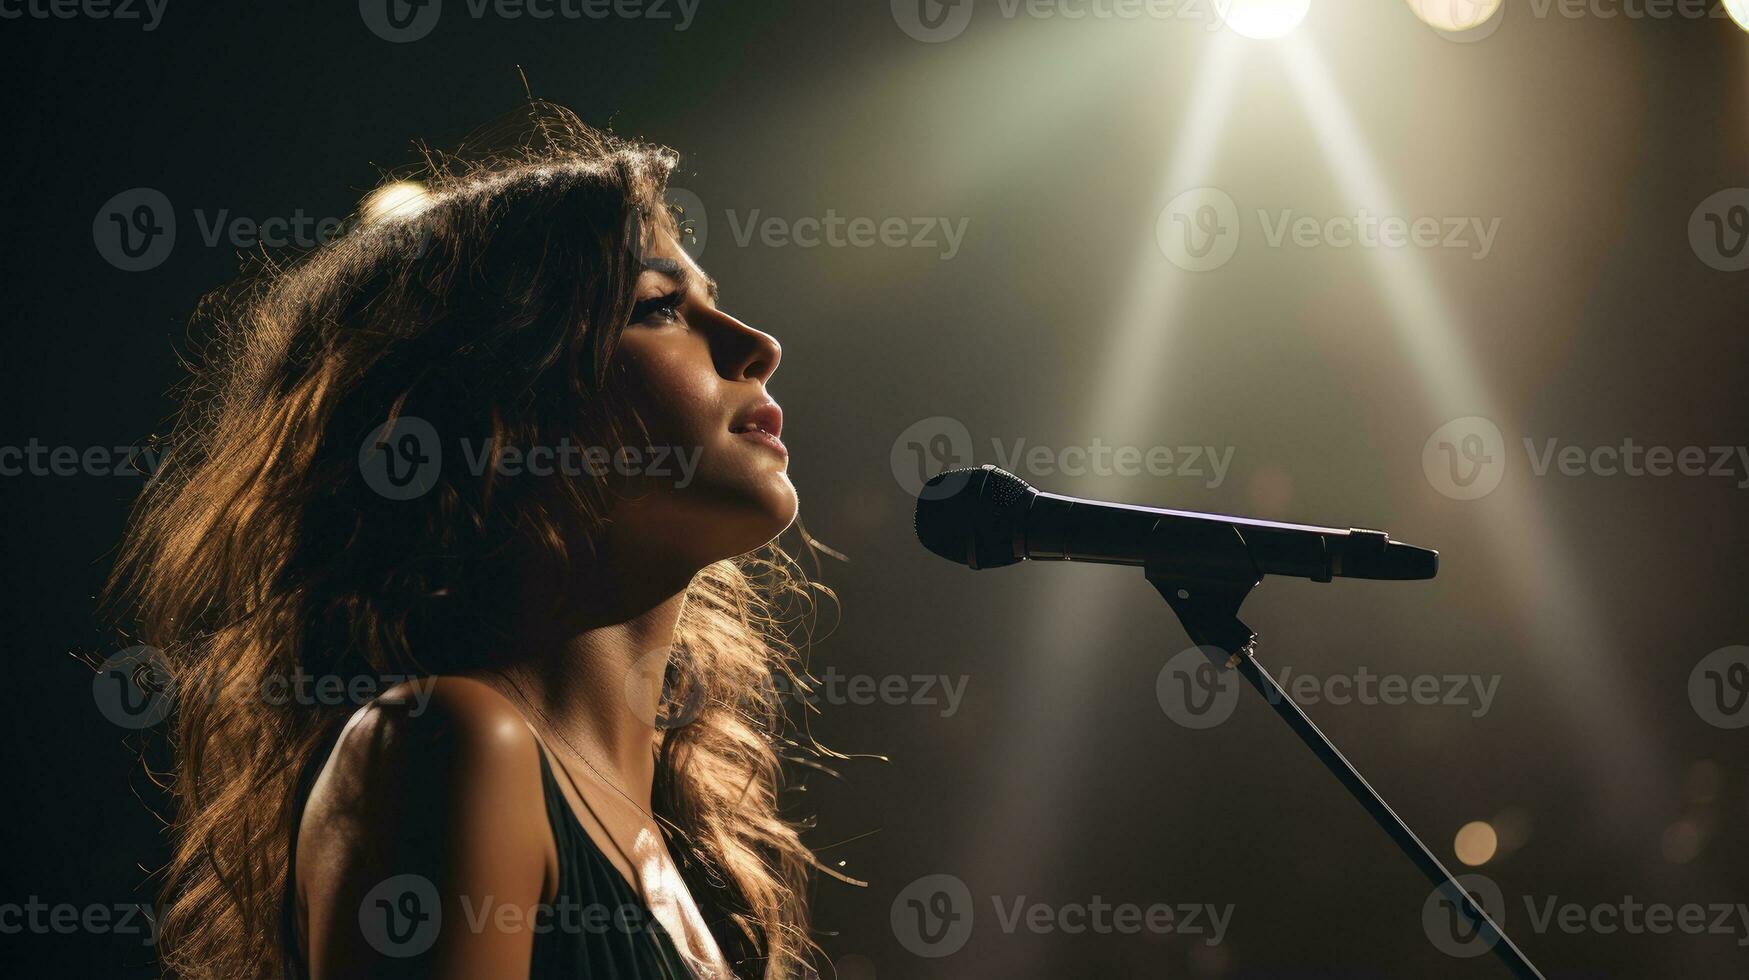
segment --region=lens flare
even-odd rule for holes
[[[1249,38],[1263,40],[1281,37],[1294,29],[1306,18],[1312,0],[1218,0],[1216,8],[1227,25],[1238,34]]]

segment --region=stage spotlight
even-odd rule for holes
[[[1749,0],[1722,0],[1725,9],[1738,26],[1746,31],[1749,31]]]
[[[1290,32],[1304,20],[1309,10],[1311,0],[1218,0],[1215,7],[1227,25],[1238,34],[1253,39],[1270,39],[1280,37]]]
[[[1489,24],[1501,7],[1503,0],[1405,0],[1419,19],[1436,30],[1448,33],[1461,33]]]

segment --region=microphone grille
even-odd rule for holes
[[[929,480],[919,494],[913,523],[920,542],[935,555],[978,569],[1016,563],[1013,546],[1014,521],[1021,501],[1035,491],[1021,479],[992,465],[946,471]]]

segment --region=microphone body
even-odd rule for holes
[[[932,552],[975,569],[998,567],[1025,560],[1078,561],[1138,566],[1168,558],[1179,567],[1196,569],[1200,560],[1230,565],[1234,534],[1242,542],[1254,573],[1329,581],[1335,577],[1398,580],[1434,578],[1438,553],[1393,541],[1383,531],[1305,525],[1097,501],[1039,491],[999,468],[986,467],[948,471],[929,481],[919,499],[915,518],[919,538]]]

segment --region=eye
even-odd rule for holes
[[[630,319],[633,324],[663,324],[680,322],[682,318],[679,310],[685,298],[681,292],[676,291],[669,294],[640,301],[634,305]]]

